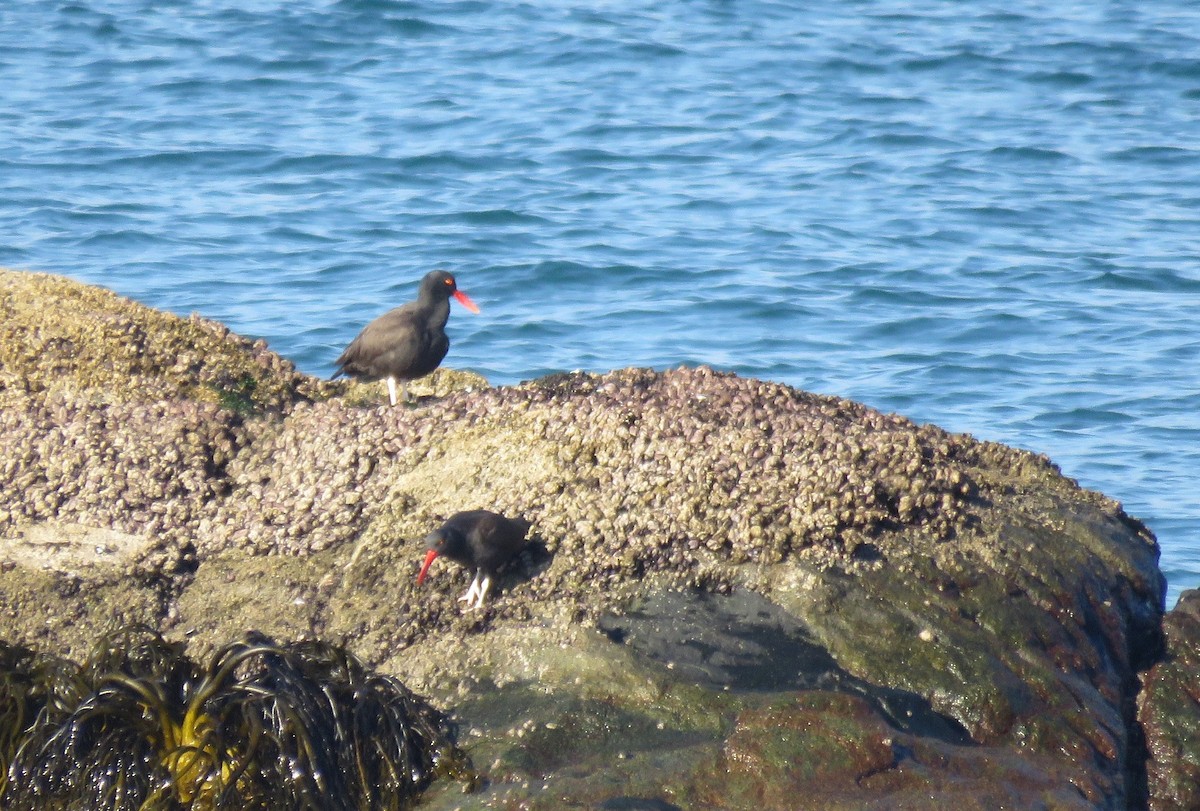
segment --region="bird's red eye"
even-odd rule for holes
[[[454,284],[455,283],[453,278],[446,278],[444,281],[445,284],[449,286]]]

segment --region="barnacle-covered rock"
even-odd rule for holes
[[[296,372],[294,365],[268,350],[265,342],[236,336],[224,325],[195,315],[183,318],[147,307],[105,290],[53,275],[0,270],[0,403],[10,392],[68,394],[92,402],[152,401],[179,398],[215,403],[238,410],[281,409],[302,398],[322,396],[332,389]]]
[[[498,389],[442,369],[415,406],[381,406],[381,387],[315,382],[256,345],[200,320],[175,319],[92,289],[44,278],[43,319],[58,324],[69,312],[126,312],[132,327],[74,327],[9,329],[0,370],[0,473],[15,484],[0,496],[0,638],[74,650],[114,617],[153,621],[205,652],[253,627],[285,639],[314,634],[347,641],[358,656],[459,707],[494,770],[494,803],[531,807],[596,806],[610,799],[667,798],[681,807],[788,808],[799,788],[819,776],[818,807],[924,807],[931,795],[967,808],[1001,804],[1119,808],[1145,801],[1145,756],[1136,716],[1137,678],[1159,655],[1163,586],[1153,534],[1112,500],[1080,488],[1043,457],[884,414],[853,402],[703,368],[561,374]],[[445,566],[420,588],[414,583],[424,535],[455,511],[476,508],[523,516],[534,524],[531,548],[497,585],[485,611],[462,614],[455,598],[471,575]],[[38,568],[14,552],[62,523],[134,538],[125,553],[82,565],[53,558]],[[223,363],[260,375],[241,399],[220,396]],[[188,344],[210,340],[199,364],[178,362]],[[686,628],[724,629],[702,646]],[[736,674],[723,683],[713,673],[761,673],[751,689]],[[810,772],[795,764],[822,756]],[[768,792],[754,774],[771,774]]]
[[[0,508],[0,531],[37,521],[71,521],[147,535],[183,533],[189,540],[202,513],[229,490],[225,470],[246,440],[241,415],[211,403],[182,400],[133,401],[95,404],[64,394],[47,395],[9,394],[0,417],[0,469],[12,487]]]

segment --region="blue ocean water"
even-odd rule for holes
[[[310,373],[329,375],[334,358],[368,319],[413,296],[416,279],[433,267],[451,268],[483,313],[452,312],[450,366],[474,369],[501,385],[555,371],[701,363],[849,398],[948,428],[1047,453],[1069,475],[1120,500],[1159,535],[1172,605],[1181,589],[1200,586],[1200,372],[1200,190],[1200,7],[1189,0],[979,4],[861,0],[820,6],[751,0],[486,2],[482,0],[10,0],[0,6],[0,265],[66,274],[178,313],[199,312],[268,343]]]

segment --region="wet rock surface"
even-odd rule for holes
[[[1166,653],[1164,660],[1153,667],[1144,679],[1144,690],[1139,698],[1141,722],[1145,731],[1150,757],[1148,768],[1149,792],[1154,808],[1200,809],[1200,590],[1188,590],[1182,594],[1176,607],[1168,613],[1165,621]]]
[[[756,593],[739,590],[727,595],[698,592],[660,591],[634,601],[619,614],[602,615],[597,627],[613,641],[625,645],[674,672],[674,679],[690,680],[708,688],[772,692],[827,690],[860,696],[896,729],[960,744],[970,743],[970,736],[955,720],[935,713],[926,700],[915,694],[874,685],[845,673],[826,649],[815,642],[803,623]]]
[[[705,369],[564,374],[499,389],[445,371],[415,407],[381,407],[382,389],[315,381],[260,346],[197,319],[179,319],[55,277],[0,272],[0,305],[14,315],[0,352],[0,469],[8,482],[0,499],[0,638],[71,654],[116,621],[145,621],[188,643],[197,657],[254,628],[282,640],[314,636],[345,642],[357,655],[456,712],[471,754],[490,782],[468,802],[478,807],[899,808],[954,803],[963,807],[1126,808],[1146,803],[1148,779],[1137,706],[1139,675],[1160,657],[1163,583],[1153,534],[1116,503],[1066,480],[1046,458],[882,414],[855,403]],[[478,508],[532,521],[535,546],[500,578],[484,611],[462,614],[456,601],[471,573],[448,567],[420,589],[414,584],[424,535],[455,511]],[[31,563],[30,543],[60,530],[76,542],[90,528],[132,539],[119,553]],[[31,325],[57,323],[82,310],[104,329],[62,326],[58,338]],[[463,796],[433,790],[430,808],[460,808]],[[222,363],[258,376],[251,387],[220,371]]]
[[[802,623],[757,594],[741,591],[725,596],[700,592],[658,591],[627,606],[621,614],[602,615],[597,627],[616,643],[628,645],[639,653],[678,673],[679,677],[716,689],[755,690],[815,689],[835,683],[840,669],[826,650],[813,642]]]

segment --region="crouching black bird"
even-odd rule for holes
[[[427,554],[416,581],[421,584],[434,560],[440,555],[475,571],[474,578],[466,594],[459,599],[467,603],[466,609],[482,607],[495,574],[526,547],[530,523],[522,519],[509,519],[502,515],[485,510],[456,512],[439,528],[426,537]]]

